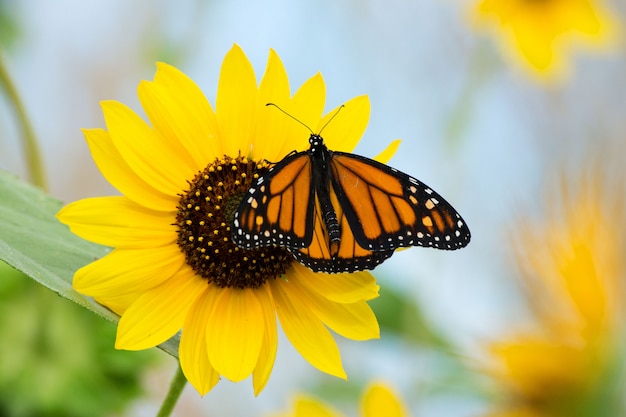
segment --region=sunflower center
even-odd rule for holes
[[[220,287],[257,288],[265,283],[269,279],[274,279],[285,273],[294,258],[284,249],[271,246],[248,250],[237,247],[231,240],[231,225],[234,213],[243,197],[255,179],[268,169],[265,162],[253,162],[242,156],[235,158],[225,156],[210,164],[189,183],[189,190],[182,194],[177,209],[176,225],[178,229],[178,245],[186,257],[186,261],[199,276]]]

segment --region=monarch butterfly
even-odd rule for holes
[[[308,150],[291,154],[272,166],[247,192],[234,214],[232,226],[232,240],[239,246],[246,249],[273,245],[283,247],[292,253],[295,259],[315,272],[338,273],[372,269],[391,256],[396,248],[419,245],[451,250],[467,246],[470,239],[470,231],[461,217],[451,205],[432,189],[413,177],[369,158],[353,154],[328,150],[319,134],[311,132]]]

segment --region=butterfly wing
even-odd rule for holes
[[[371,251],[385,251],[408,246],[429,246],[441,249],[456,249],[466,246],[470,239],[469,229],[457,211],[444,199],[429,187],[416,179],[393,168],[368,158],[343,152],[332,152],[331,165],[333,187],[355,241],[364,248]]]
[[[313,238],[314,200],[314,192],[312,186],[311,160],[307,152],[299,152],[285,158],[272,167],[265,175],[261,176],[245,195],[234,214],[232,239],[238,246],[249,249],[260,246],[276,245],[291,248],[300,248],[309,246]]]
[[[330,193],[331,203],[336,213],[340,228],[340,242],[330,242],[329,236],[319,200],[315,198],[313,235],[311,243],[308,247],[291,251],[295,259],[315,272],[337,273],[344,272],[351,272],[372,269],[393,254],[393,250],[372,251],[365,249],[356,242],[346,216],[331,186]]]

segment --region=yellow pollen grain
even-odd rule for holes
[[[203,253],[207,252],[206,251],[206,249],[204,248],[200,248],[200,252]]]
[[[215,172],[215,170],[213,166],[209,167],[209,172]]]
[[[215,210],[219,210],[222,208],[218,205],[216,205],[215,208]]]
[[[187,220],[185,221],[186,225],[191,225],[192,223],[192,221],[191,220]]]
[[[195,206],[194,209],[196,211],[200,211],[200,206]]]
[[[232,171],[237,171],[237,167],[236,165],[232,165],[231,168]]]
[[[219,249],[215,249],[214,252],[216,254],[220,253],[219,252]]]
[[[191,209],[193,207],[192,204],[188,203],[187,205],[187,209]]]
[[[202,236],[201,235],[198,239],[199,242],[203,242],[204,241],[204,237]]]
[[[211,213],[207,213],[207,217],[212,218],[213,216],[213,214]]]
[[[242,176],[240,177],[245,179],[247,175],[245,174],[247,173],[243,173],[240,175]]]
[[[222,167],[220,164],[217,168],[218,171],[222,171]],[[223,161],[219,161],[222,163],[223,163]]]
[[[204,221],[200,221],[199,224],[200,226],[204,226],[205,224],[205,222]]]
[[[243,260],[247,262],[248,261],[248,257],[243,257]]]
[[[213,190],[212,186],[207,186],[207,191],[209,191],[209,192]]]
[[[199,192],[201,191],[196,191],[195,194],[196,197],[199,197],[201,193]]]
[[[224,237],[223,240],[224,242],[228,242],[229,240],[229,238],[228,237]]]
[[[208,180],[209,178],[210,177],[206,174],[204,174],[203,177],[204,180]]]
[[[218,231],[217,229],[213,231],[214,236],[215,235],[218,235],[219,233],[219,229]]]
[[[223,185],[223,183],[221,180],[220,183],[219,181],[217,185],[220,187],[224,186]]]
[[[237,186],[241,184],[239,180],[235,180],[235,183],[233,183]]]
[[[191,242],[195,241],[194,240],[194,237],[193,236],[189,236],[188,240]]]
[[[206,244],[210,247],[213,246],[213,242],[211,241],[210,241]]]

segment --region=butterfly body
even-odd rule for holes
[[[232,238],[238,246],[248,249],[260,246],[274,245],[284,247],[292,253],[295,259],[316,272],[351,272],[373,268],[391,256],[396,248],[411,246],[430,246],[442,249],[456,249],[466,245],[470,238],[469,230],[460,216],[441,196],[416,179],[374,160],[353,154],[328,150],[319,134],[311,134],[309,150],[291,154],[270,168],[268,172],[261,176],[243,199],[234,215]]]

